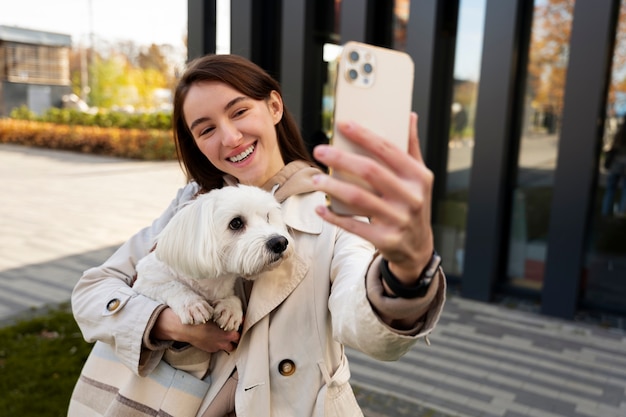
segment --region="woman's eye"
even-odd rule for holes
[[[243,221],[240,217],[235,217],[237,218],[232,219],[229,224],[229,228],[232,230],[239,230],[244,226],[244,222]]]
[[[238,117],[244,114],[247,110],[246,108],[245,108],[237,110],[234,114],[234,117]]]
[[[199,133],[199,137],[205,136],[206,135],[210,133],[214,130],[214,127],[209,127],[202,129]]]

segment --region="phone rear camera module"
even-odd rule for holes
[[[376,82],[377,62],[376,55],[365,48],[357,47],[350,47],[342,52],[343,62],[342,76],[352,86],[363,88],[371,88]]]

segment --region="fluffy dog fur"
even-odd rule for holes
[[[223,330],[237,330],[242,323],[243,317],[241,300],[235,295],[234,286],[237,277],[253,280],[261,272],[275,268],[293,252],[292,240],[283,221],[280,206],[273,195],[256,187],[240,185],[226,187],[201,195],[177,213],[158,236],[155,250],[140,260],[137,266],[137,279],[133,287],[137,292],[168,305],[185,324],[196,324],[214,320]]]

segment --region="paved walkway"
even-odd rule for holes
[[[355,391],[367,417],[399,416],[626,417],[626,334],[620,330],[601,328],[595,325],[548,318],[529,312],[465,300],[451,295],[438,328],[431,337],[432,347],[420,343],[400,361],[389,363],[376,362],[349,350]],[[0,325],[32,309],[67,301],[72,288],[84,269],[102,262],[125,239],[159,215],[185,180],[176,162],[140,162],[4,145],[0,146]]]

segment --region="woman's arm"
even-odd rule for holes
[[[446,288],[445,277],[440,269],[425,296],[413,299],[393,298],[385,294],[378,265],[383,258],[375,253],[370,243],[346,231],[338,230],[331,270],[332,285],[329,303],[332,318],[333,336],[338,341],[380,360],[396,360],[412,347],[418,339],[428,336],[434,328],[439,319],[444,305]]]
[[[148,350],[143,343],[144,332],[155,323],[164,307],[159,303],[133,291],[132,286],[136,265],[139,259],[146,255],[154,245],[156,237],[179,208],[196,193],[196,185],[189,185],[179,191],[176,197],[162,215],[149,226],[143,229],[128,240],[107,260],[100,266],[87,270],[79,280],[72,293],[72,307],[74,316],[87,342],[101,341],[113,346],[120,359],[131,369],[140,374],[149,373],[160,359],[163,352]],[[161,347],[165,347],[169,343],[163,343]]]
[[[369,184],[370,190],[323,175],[313,177],[317,189],[339,199],[354,212],[369,219],[365,222],[353,217],[336,215],[324,206],[317,207],[317,213],[327,221],[371,243],[381,255],[367,261],[370,265],[360,278],[361,284],[352,283],[335,294],[335,287],[349,279],[338,279],[330,298],[337,297],[336,308],[350,317],[350,312],[342,310],[340,298],[347,298],[350,291],[362,291],[358,295],[367,301],[338,331],[349,333],[350,320],[358,321],[368,307],[372,310],[364,322],[372,321],[370,314],[387,329],[384,336],[375,339],[384,341],[378,346],[361,345],[363,349],[375,350],[374,356],[386,356],[385,347],[391,352],[402,351],[393,346],[400,339],[399,334],[411,339],[428,333],[437,322],[445,299],[445,278],[442,271],[438,268],[426,293],[416,298],[397,298],[390,287],[381,281],[381,260],[386,259],[389,270],[400,287],[414,288],[432,257],[434,246],[431,219],[432,190],[434,179],[433,173],[426,167],[420,152],[417,125],[417,115],[412,113],[410,123],[408,152],[404,152],[387,140],[354,123],[340,123],[339,128],[344,136],[370,153],[374,158],[343,151],[331,146],[321,145],[314,150],[315,157],[323,164],[362,179]],[[366,342],[367,326],[353,332],[351,339],[357,343]]]

